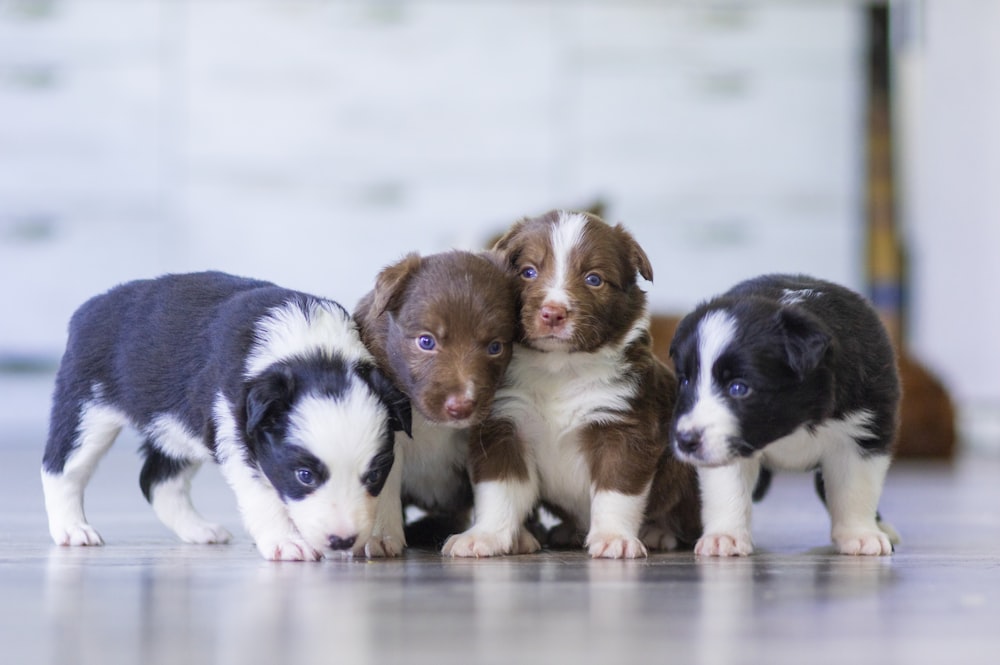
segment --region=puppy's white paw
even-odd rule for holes
[[[307,544],[304,540],[297,538],[288,538],[283,540],[261,541],[257,543],[258,549],[264,558],[273,561],[317,561],[322,558],[322,554]]]
[[[54,526],[49,530],[55,544],[62,546],[100,546],[104,544],[104,541],[95,529],[85,522],[81,522],[73,524],[60,526]]]
[[[513,552],[513,537],[508,534],[502,534],[479,531],[474,528],[460,534],[454,535],[448,538],[442,549],[442,555],[456,557],[488,557],[509,554]]]
[[[370,558],[396,557],[401,555],[406,546],[404,537],[396,537],[386,534],[379,536],[373,536],[366,542],[356,546],[353,552],[355,556],[365,556]]]
[[[677,549],[679,543],[675,534],[669,529],[657,525],[647,524],[640,531],[640,539],[648,549],[668,551]]]
[[[694,554],[702,556],[746,556],[752,553],[753,549],[752,542],[748,534],[738,533],[736,534],[705,534],[697,542],[694,549]]]
[[[224,544],[229,542],[232,538],[231,533],[221,525],[206,522],[186,526],[183,530],[177,529],[177,535],[185,542],[195,544]]]
[[[635,537],[623,536],[619,534],[603,533],[590,533],[587,538],[586,543],[590,556],[594,558],[614,558],[612,559],[646,557],[648,553],[641,540]]]
[[[849,555],[882,556],[892,554],[893,548],[889,537],[880,530],[863,530],[861,531],[842,531],[834,534],[834,541],[841,554]]]
[[[541,549],[539,542],[532,534],[525,529],[521,529],[515,538],[513,554],[530,554],[536,552]]]

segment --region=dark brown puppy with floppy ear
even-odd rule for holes
[[[440,545],[444,536],[466,527],[473,496],[466,466],[468,427],[481,421],[487,414],[511,357],[517,312],[513,279],[503,271],[495,254],[451,251],[422,257],[414,253],[381,271],[371,292],[362,298],[353,314],[361,329],[362,340],[399,390],[410,397],[414,413],[413,440],[399,447],[403,456],[398,461],[404,505],[415,505],[428,513],[428,518],[407,528],[407,540],[414,545]]]
[[[646,555],[647,547],[666,549],[693,542],[700,533],[697,484],[693,469],[676,461],[669,447],[669,426],[678,384],[671,371],[652,355],[645,295],[638,284],[637,274],[651,281],[653,272],[646,254],[622,225],[611,226],[591,214],[558,211],[516,223],[495,247],[519,285],[521,331],[503,387],[498,392],[488,419],[471,430],[470,465],[474,486],[477,519],[474,527],[448,540],[443,551],[451,556],[486,556],[534,551],[540,545],[521,524],[538,501],[553,509],[595,557],[630,558]]]

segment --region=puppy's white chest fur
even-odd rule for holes
[[[868,411],[862,410],[846,414],[842,419],[829,419],[810,429],[802,426],[789,435],[776,440],[764,448],[761,453],[762,462],[769,468],[794,471],[804,471],[812,469],[834,456],[852,453],[854,442],[872,436],[869,427],[873,415]]]
[[[588,524],[590,517],[591,479],[587,459],[581,447],[581,430],[589,425],[600,423],[612,423],[619,419],[617,413],[628,408],[628,400],[635,391],[635,386],[622,380],[619,354],[611,349],[591,353],[542,352],[519,346],[515,350],[508,374],[508,384],[497,393],[495,410],[497,415],[514,420],[527,449],[527,458],[532,461],[538,474],[541,497],[572,513],[581,524]]]
[[[412,426],[413,440],[401,431],[396,434],[398,457],[396,463],[402,463],[402,481],[404,490],[425,506],[445,506],[456,493],[456,484],[461,482],[460,475],[464,473],[467,457],[468,430],[443,426],[429,422],[418,412],[414,410]]]

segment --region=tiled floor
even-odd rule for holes
[[[411,552],[397,561],[330,560],[313,564],[273,564],[260,559],[244,534],[229,546],[180,545],[157,521],[139,494],[134,440],[121,440],[98,471],[88,494],[88,516],[108,542],[104,548],[72,549],[55,547],[48,541],[38,476],[41,442],[31,428],[25,433],[2,432],[0,456],[0,663],[14,665],[44,663],[155,664],[466,663],[791,663],[997,663],[1000,655],[1000,460],[964,459],[953,466],[898,464],[892,469],[881,508],[905,539],[891,559],[844,558],[825,550],[828,524],[807,476],[780,475],[754,516],[758,554],[739,560],[699,560],[689,553],[655,555],[640,561],[592,561],[580,554],[547,554],[474,561],[444,559],[432,552]],[[242,534],[231,495],[214,468],[205,468],[196,482],[195,499],[202,511]]]

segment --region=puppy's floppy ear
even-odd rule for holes
[[[832,342],[832,335],[825,325],[818,319],[807,312],[794,307],[782,307],[777,314],[778,322],[784,334],[785,349],[789,365],[796,373],[800,381],[817,368],[824,358]]]
[[[645,252],[629,231],[628,232],[621,223],[614,225],[614,231],[623,241],[628,249],[630,258],[632,265],[633,274],[638,273],[647,281],[652,282],[653,278],[653,271],[650,260]]]
[[[271,424],[290,408],[295,387],[295,379],[290,369],[284,366],[277,366],[267,370],[262,374],[254,378],[248,383],[244,405],[246,418],[245,433],[249,441],[256,442],[261,429]]]
[[[396,388],[389,378],[374,365],[364,363],[358,365],[356,369],[358,373],[369,385],[373,391],[386,406],[389,412],[389,425],[392,431],[402,431],[412,438],[412,423],[411,404],[409,399],[406,395]]]
[[[494,245],[494,248],[481,251],[476,255],[484,259],[504,272],[507,272],[509,266],[506,261],[505,257],[500,251],[496,250]]]
[[[385,268],[377,275],[371,308],[372,319],[386,312],[397,308],[407,284],[420,267],[422,260],[418,253],[413,252],[408,254],[400,261]]]
[[[527,221],[525,218],[514,223],[494,244],[489,252],[498,262],[502,270],[507,272],[516,266],[516,262],[520,251],[520,245],[518,239]]]

